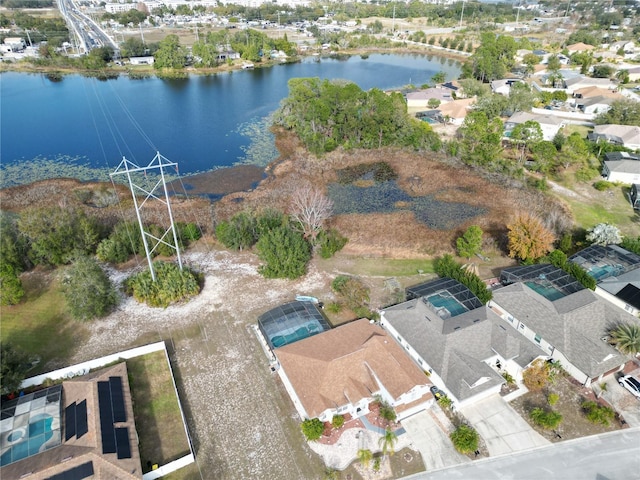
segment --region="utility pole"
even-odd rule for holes
[[[393,7],[392,24],[392,33],[396,32],[395,31],[395,14],[396,4],[394,3]]]
[[[171,162],[158,152],[152,161],[145,167],[141,167],[123,157],[121,162],[114,172],[110,174],[111,177],[122,174],[126,175],[132,195],[138,222],[152,279],[156,280],[152,259],[152,254],[161,243],[176,251],[179,268],[182,270],[182,263],[176,229],[174,224],[164,170],[167,166],[177,169],[177,163]],[[155,236],[145,230],[141,213],[149,199],[154,199],[162,204],[166,205],[170,225],[159,238]],[[132,177],[133,173],[146,173],[157,169],[160,174],[160,178],[150,190],[135,183]],[[144,193],[144,199],[141,203],[136,193]],[[155,246],[150,248],[148,239],[156,240]]]
[[[463,22],[464,8],[465,4],[465,0],[463,0],[462,5],[461,17],[460,18],[459,27],[461,30]]]

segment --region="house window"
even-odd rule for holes
[[[541,336],[538,334],[536,334],[534,338],[535,342],[539,344],[540,344],[541,340]]]
[[[402,336],[401,338],[398,334],[397,338],[399,342],[402,342]]]
[[[523,330],[525,329],[525,325],[522,323],[520,323],[519,326],[520,329]]]
[[[512,323],[514,322],[514,317],[510,315],[508,315],[507,318],[508,321]]]
[[[418,359],[418,363],[421,365],[423,365],[423,361],[420,359]]]

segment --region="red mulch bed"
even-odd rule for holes
[[[338,441],[343,432],[350,428],[365,429],[363,422],[358,417],[353,418],[348,413],[345,417],[344,425],[338,429],[333,428],[330,422],[324,422],[325,428],[323,434],[317,442],[328,445],[333,445]],[[394,430],[400,428],[401,424],[398,422],[389,422],[379,416],[379,404],[373,403],[368,406],[370,411],[366,416],[367,420],[373,425],[384,429],[388,427]]]

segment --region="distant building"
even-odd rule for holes
[[[141,57],[131,57],[129,60],[131,65],[153,65],[155,60],[153,56],[143,56]]]
[[[614,144],[621,145],[632,150],[640,149],[640,126],[611,124],[595,125],[593,132],[589,134],[589,139],[594,141],[603,140]]]
[[[25,50],[26,44],[23,38],[17,37],[8,37],[4,39],[2,46],[0,44],[0,52],[5,53],[16,53]]]
[[[535,121],[540,125],[544,140],[551,141],[565,124],[563,120],[558,117],[551,115],[542,115],[526,112],[515,112],[505,123],[505,136],[509,136],[511,131],[518,125],[530,121]]]

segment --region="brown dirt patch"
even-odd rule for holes
[[[609,426],[591,423],[586,417],[581,408],[583,402],[589,400],[596,400],[593,390],[578,384],[569,377],[562,376],[546,389],[538,392],[529,392],[509,403],[534,429],[549,441],[555,442],[588,436],[617,430],[623,427],[616,418]],[[560,437],[550,430],[546,430],[534,424],[530,419],[529,412],[536,407],[548,407],[547,397],[552,393],[559,395],[559,400],[552,408],[563,416],[562,424],[556,429]],[[602,399],[596,399],[603,405],[610,406]]]
[[[434,152],[417,153],[391,148],[377,150],[335,151],[319,159],[307,153],[289,135],[278,132],[278,147],[282,154],[280,161],[267,168],[268,177],[252,191],[229,194],[214,206],[216,219],[225,219],[242,210],[259,210],[267,206],[288,211],[292,192],[303,182],[325,187],[337,180],[336,170],[354,165],[384,161],[390,164],[398,175],[397,184],[404,192],[413,197],[432,195],[439,201],[464,203],[484,209],[485,213],[460,223],[458,228],[451,230],[440,230],[428,227],[415,219],[413,212],[406,210],[397,210],[391,213],[349,214],[333,216],[332,225],[350,239],[343,252],[354,255],[393,256],[397,258],[412,258],[429,257],[452,249],[454,240],[464,229],[473,224],[479,225],[499,246],[506,236],[506,224],[517,210],[537,212],[543,217],[550,211],[557,210],[565,212],[564,208],[556,201],[524,186],[521,182],[496,176],[488,179],[479,172]]]

